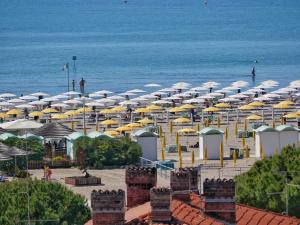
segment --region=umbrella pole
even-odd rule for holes
[[[227,126],[229,123],[229,110],[227,110]]]

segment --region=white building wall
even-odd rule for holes
[[[204,159],[204,155],[205,147],[207,148],[207,158],[210,159],[219,159],[220,157],[220,144],[223,140],[223,134],[216,134],[214,135],[200,135],[199,140],[200,159]]]
[[[264,156],[268,157],[274,155],[276,148],[279,152],[280,151],[279,136],[279,132],[258,132],[260,133],[256,133],[256,157],[261,157],[260,152],[260,144],[262,144],[262,148],[264,155]]]
[[[137,143],[141,146],[142,150],[142,157],[150,160],[155,161],[157,160],[157,137],[136,137]]]
[[[281,153],[282,149],[288,145],[289,145],[293,146],[298,147],[298,131],[281,131],[279,135],[280,137],[280,151]]]

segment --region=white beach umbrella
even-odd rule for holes
[[[145,95],[140,96],[140,97],[148,99],[148,100],[155,99],[158,97],[152,94],[147,94]]]
[[[6,102],[13,103],[26,103],[26,101],[21,99],[16,98],[14,99],[9,100]]]
[[[98,98],[103,97],[103,94],[93,93],[89,94],[89,97],[92,98]]]
[[[203,99],[213,99],[214,97],[210,95],[206,94],[208,95],[203,95],[196,98]]]
[[[60,100],[64,99],[68,99],[69,97],[69,96],[62,94],[58,94],[60,95],[56,95],[52,97]]]
[[[128,92],[123,92],[125,93],[121,93],[117,95],[124,96],[133,96],[138,95],[136,93]]]
[[[252,99],[255,101],[268,101],[272,100],[272,99],[265,96],[261,96],[256,98]]]
[[[172,96],[164,98],[164,100],[181,100],[182,98],[178,96]]]
[[[42,92],[38,92],[34,93],[30,94],[30,95],[35,96],[49,96],[49,94]]]
[[[241,94],[248,95],[248,96],[253,95],[256,93],[254,91],[250,91],[248,90],[246,91],[241,92]]]
[[[181,89],[190,87],[192,85],[190,83],[184,82],[180,82],[173,84],[173,86],[172,87]]]
[[[145,93],[146,91],[139,89],[133,89],[126,92],[137,93]]]
[[[39,100],[41,101],[48,102],[52,102],[59,101],[59,99],[54,97],[49,97]]]
[[[163,104],[172,104],[172,102],[165,100],[159,100],[151,102],[154,104],[160,104],[158,105]]]
[[[268,98],[277,98],[281,97],[281,95],[274,93],[270,93],[263,95]]]
[[[112,96],[108,97],[108,99],[117,100],[125,100],[125,97],[117,95]]]
[[[221,99],[217,100],[220,102],[240,102],[240,100],[236,98],[232,98],[229,97]]]
[[[62,103],[57,103],[50,105],[53,107],[59,107],[64,108],[69,107],[69,105]]]
[[[222,94],[226,93],[229,93],[233,91],[231,90],[225,89],[222,89],[214,91],[217,93],[224,93]]]
[[[70,99],[70,100],[63,101],[63,103],[68,104],[81,104],[82,102],[78,100],[74,99]]]
[[[249,96],[241,93],[237,93],[239,94],[236,94],[228,96],[228,97],[233,98],[246,98]]]
[[[94,92],[94,93],[103,95],[106,94],[112,94],[113,92],[106,90],[102,90],[98,91]]]
[[[95,100],[96,102],[101,103],[115,103],[116,101],[116,100],[108,98],[105,98],[101,99]]]
[[[219,86],[221,84],[213,81],[210,81],[208,82],[203,83],[202,87],[210,88],[214,88]]]
[[[300,80],[297,80],[290,82],[290,87],[293,87],[300,88]]]
[[[208,95],[216,97],[220,96],[223,96],[223,94],[221,94],[223,93],[213,92]]]
[[[25,100],[30,100],[28,101],[34,100],[38,100],[38,97],[29,95],[25,95],[27,96],[21,96],[20,99]]]
[[[15,104],[8,102],[2,101],[4,102],[0,102],[0,106],[14,106]]]
[[[249,82],[247,82],[242,80],[238,80],[240,81],[236,81],[231,84],[231,86],[240,88],[245,87],[249,85]]]
[[[186,104],[194,104],[203,103],[206,101],[203,99],[198,98],[194,98],[192,99],[184,100],[183,103]]]
[[[44,105],[48,104],[48,103],[44,101],[38,100],[39,101],[34,101],[27,104],[34,105]]]
[[[94,101],[92,102],[87,103],[84,105],[89,106],[102,107],[105,105],[99,102]]]
[[[271,80],[267,80],[260,83],[265,86],[272,86],[273,87],[278,86],[279,83],[277,81]]]
[[[23,104],[15,106],[15,108],[23,109],[27,108],[30,109],[28,108],[33,108],[34,106],[27,104]]]
[[[0,97],[3,98],[9,98],[14,97],[17,95],[10,93],[2,93],[4,94],[0,94]]]
[[[139,96],[141,97],[138,97],[130,100],[133,100],[131,101],[142,102],[146,102],[150,100],[146,98]]]
[[[73,96],[74,95],[78,95],[82,93],[74,91],[71,91],[63,93],[65,95]]]
[[[202,92],[202,91],[206,91],[210,88],[204,87],[193,87],[195,88],[191,88],[190,90]]]
[[[0,127],[7,130],[20,130],[31,129],[35,129],[39,128],[44,125],[35,121],[24,119],[19,119],[17,120],[16,120],[0,124]]]
[[[124,101],[119,103],[119,105],[138,105],[138,102],[133,101],[129,100],[128,101]]]
[[[168,88],[164,88],[158,91],[167,92],[176,92],[176,88],[170,87]]]
[[[82,102],[85,101],[92,101],[93,99],[88,97],[82,96],[81,97],[77,97],[73,99],[76,100],[78,100]]]
[[[150,84],[145,84],[144,87],[161,87],[161,85],[160,84],[152,83],[148,83]]]

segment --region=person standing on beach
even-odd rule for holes
[[[253,66],[252,71],[251,73],[253,78],[256,76],[256,71],[255,66]]]
[[[80,91],[83,95],[84,93],[85,79],[84,81],[83,77],[79,83],[80,87]]]
[[[75,80],[73,78],[72,83],[72,90],[75,91]]]

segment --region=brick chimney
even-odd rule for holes
[[[126,170],[126,174],[127,196],[127,207],[133,207],[144,203],[150,201],[150,190],[151,188],[156,186],[157,182],[157,172],[156,168],[142,167],[128,167]]]
[[[106,191],[99,190],[99,191],[94,190],[91,194],[91,199],[92,215],[93,225],[123,225],[125,222],[125,192],[122,190],[114,191],[116,190],[110,191],[106,190]]]
[[[162,188],[156,187],[151,189],[150,194],[151,208],[152,206],[151,217],[152,223],[166,223],[171,221],[172,219],[171,204],[171,198],[172,192],[170,188]]]
[[[203,198],[202,207],[205,213],[214,217],[219,218],[225,221],[232,223],[236,223],[235,194],[235,184],[232,179],[228,180],[224,179],[223,180],[219,179],[216,180],[212,179],[206,179],[203,184]]]
[[[196,193],[200,192],[199,191],[198,184],[198,168],[196,167],[186,167],[184,168],[180,168],[179,170],[185,171],[189,173],[190,180],[189,184],[190,182],[190,190]]]
[[[173,192],[173,198],[176,199],[184,201],[190,201],[190,174],[188,171],[184,170],[180,170],[177,172],[171,171],[170,184],[171,188]]]

